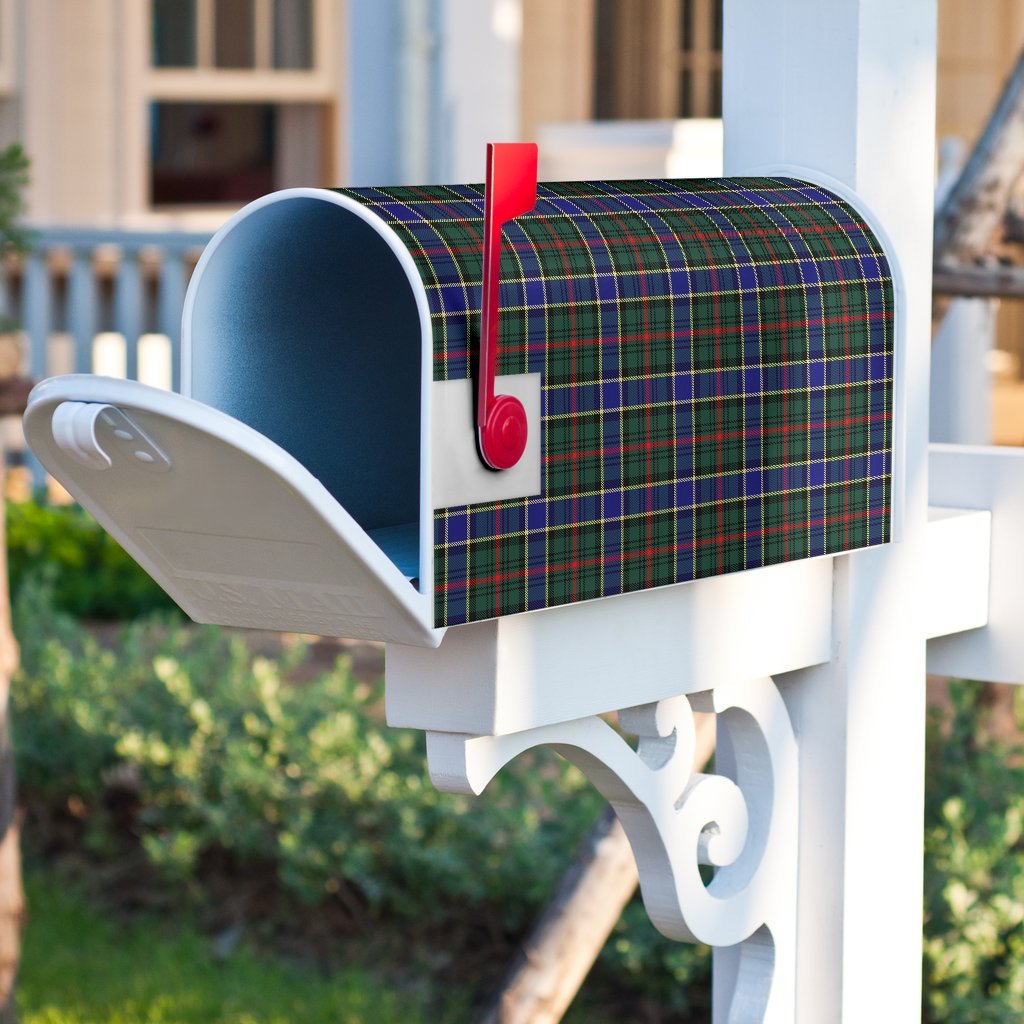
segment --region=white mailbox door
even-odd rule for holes
[[[218,410],[178,395],[128,381],[74,374],[49,380],[34,390],[25,419],[26,437],[43,464],[197,622],[376,639],[430,647],[438,646],[444,631],[434,628],[431,602],[302,464],[264,436]]]

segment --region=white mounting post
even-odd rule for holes
[[[800,750],[800,849],[797,960],[797,1023],[919,1020],[920,998],[925,638],[919,582],[925,569],[930,301],[934,164],[935,0],[842,0],[731,0],[726,4],[724,72],[725,172],[731,174],[787,164],[819,169],[851,187],[886,228],[905,285],[898,367],[895,480],[904,482],[899,543],[838,558],[834,570],[833,661],[778,679],[792,716]]]
[[[387,672],[389,722],[427,730],[431,777],[442,788],[478,793],[503,765],[529,746],[550,745],[578,764],[617,809],[636,852],[645,902],[659,930],[715,945],[715,1024],[846,1024],[876,1017],[885,992],[885,1020],[914,1020],[920,1005],[925,636],[983,627],[987,614],[984,556],[989,542],[989,514],[942,512],[933,519],[930,547],[976,570],[955,603],[928,599],[927,584],[939,569],[928,561],[927,444],[936,0],[845,0],[728,0],[725,17],[726,174],[794,171],[855,191],[885,231],[896,265],[898,291],[894,492],[896,543],[828,560],[814,560],[450,630],[436,652],[390,645]],[[691,706],[719,712],[719,777],[691,776],[687,750]],[[635,752],[596,715],[621,707],[624,692],[638,705],[619,715],[622,726],[642,738]],[[696,868],[701,860],[719,867],[706,891]]]

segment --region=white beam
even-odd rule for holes
[[[1024,684],[1024,636],[1021,629],[1021,612],[1024,607],[1024,534],[1020,529],[1021,511],[1024,507],[1024,447],[980,447],[961,445],[932,445],[930,455],[930,491],[937,504],[985,510],[991,513],[991,557],[984,559],[984,568],[990,571],[988,591],[989,606],[985,624],[969,631],[938,637],[928,644],[928,670],[933,673],[975,680]],[[954,565],[947,567],[946,577],[959,587]]]
[[[930,402],[930,441],[939,443],[985,445],[992,442],[993,422],[993,382],[987,359],[995,346],[998,302],[988,298],[957,298],[951,303],[936,332],[932,346]]]

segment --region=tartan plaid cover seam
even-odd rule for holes
[[[439,509],[434,514],[435,620],[447,626],[883,543],[890,539],[894,293],[891,272],[880,242],[853,207],[821,186],[785,177],[541,184],[535,209],[505,226],[501,266],[499,374],[542,373],[542,493],[530,498]],[[375,212],[405,243],[423,280],[431,316],[435,381],[471,377],[479,339],[483,211],[482,185],[339,189]]]

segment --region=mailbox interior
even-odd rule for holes
[[[316,477],[408,578],[429,584],[430,572],[420,561],[431,553],[420,532],[430,515],[423,502],[426,452],[423,443],[425,361],[421,313],[407,267],[384,230],[334,194],[315,190],[295,190],[271,196],[246,208],[210,243],[192,278],[183,317],[183,389],[185,394],[239,420],[280,445]]]

